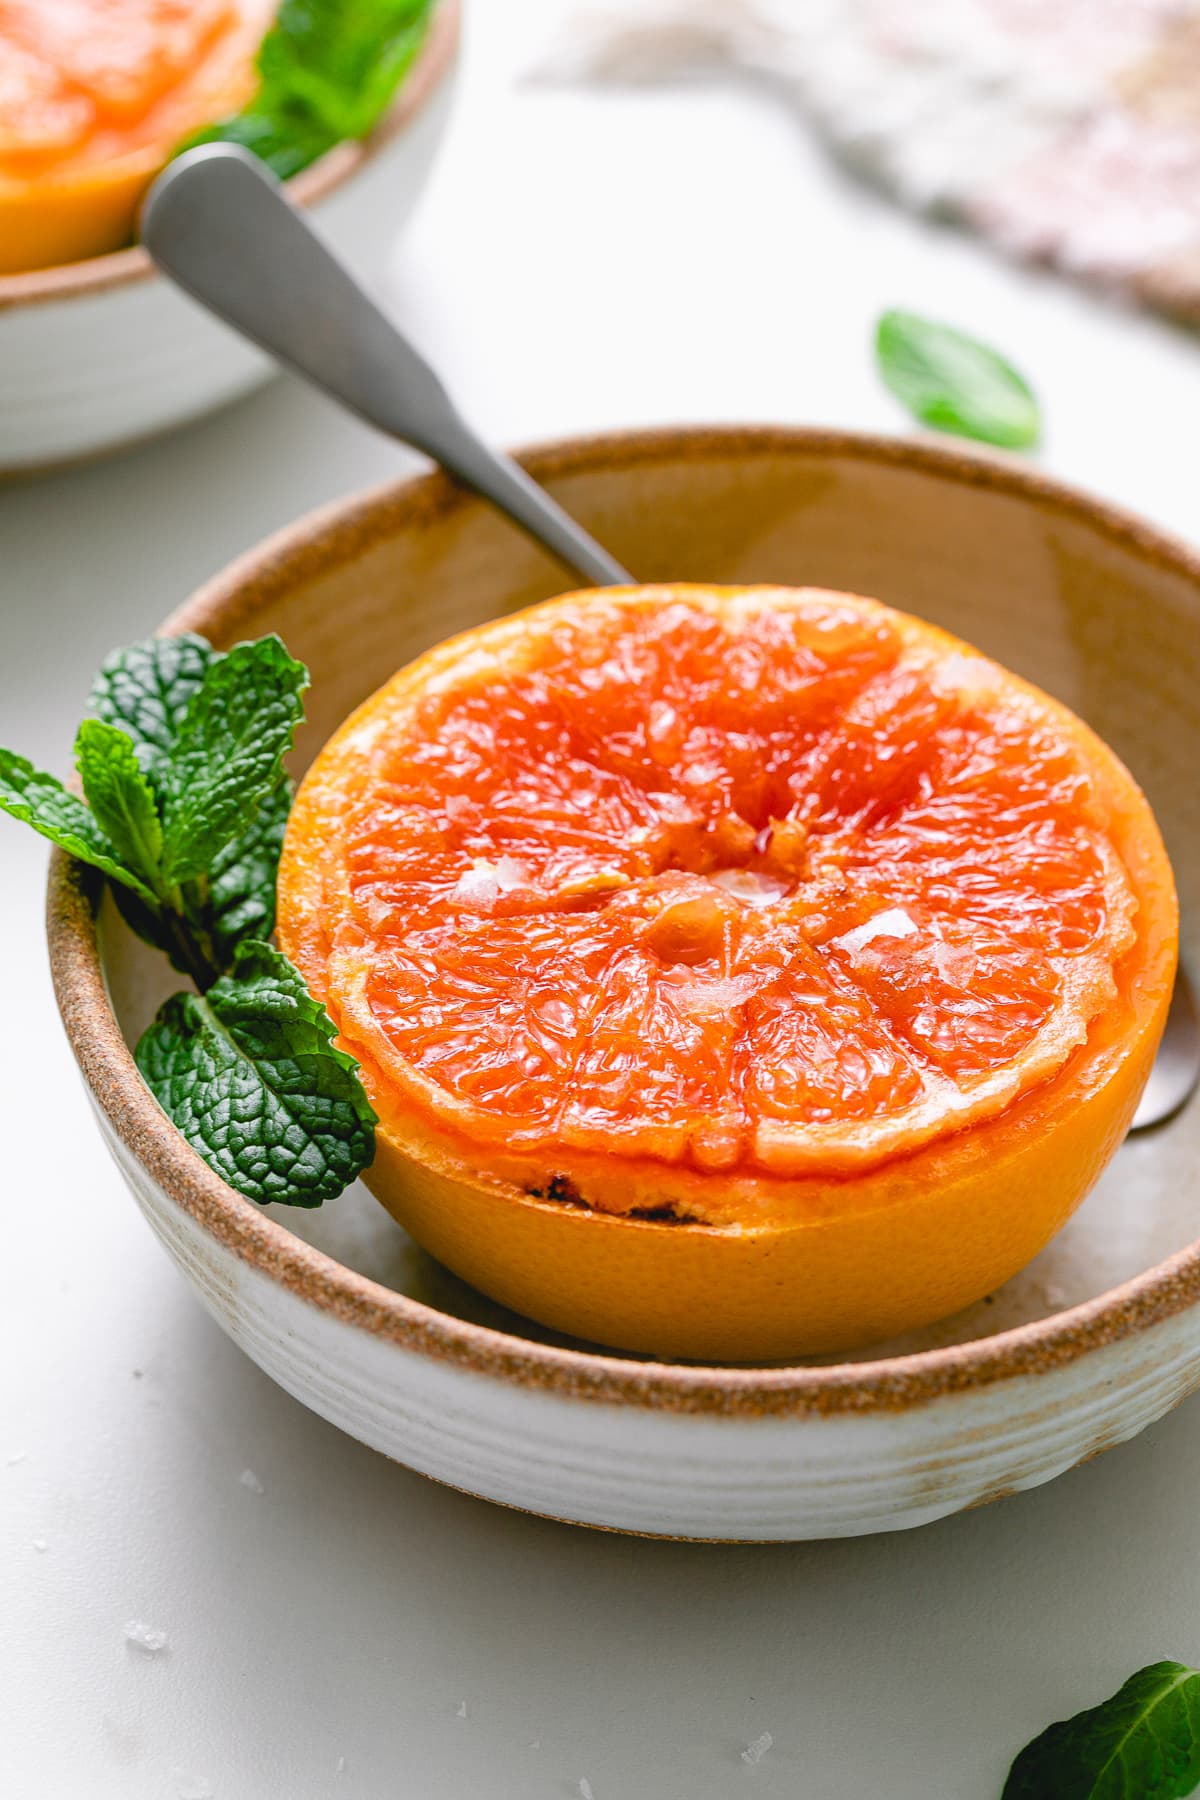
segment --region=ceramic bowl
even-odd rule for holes
[[[288,1391],[362,1441],[439,1480],[513,1506],[593,1526],[697,1539],[792,1540],[908,1527],[1043,1481],[1148,1425],[1200,1384],[1200,1103],[1123,1147],[1094,1193],[1049,1249],[1001,1291],[942,1325],[843,1361],[770,1368],[684,1366],[614,1354],[555,1336],[493,1306],[432,1263],[358,1186],[314,1215],[257,1207],[225,1187],[169,1125],[138,1078],[128,1048],[175,977],[125,930],[107,901],[96,914],[89,879],[60,857],[50,878],[49,943],[59,1003],[106,1140],[147,1218],[206,1306],[238,1343]],[[532,452],[526,466],[641,578],[828,585],[860,590],[939,622],[1049,688],[1079,710],[1126,759],[1155,804],[1177,870],[1185,923],[1200,923],[1200,559],[1135,521],[1010,463],[928,445],[811,431],[694,428],[575,441]],[[274,629],[312,669],[309,717],[296,753],[298,773],[338,722],[391,672],[437,639],[562,589],[565,576],[498,516],[439,476],[342,502],[277,536],[207,586],[168,623],[225,644]]]
[[[155,270],[145,250],[135,247],[80,262],[22,274],[0,275],[0,476],[48,468],[135,442],[214,410],[264,382],[274,370],[270,359],[220,324]],[[448,117],[459,35],[460,0],[442,0],[425,42],[388,115],[368,141],[342,144],[290,183],[291,196],[313,211],[332,244],[368,282],[380,274],[399,231],[421,192]]]

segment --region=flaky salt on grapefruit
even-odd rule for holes
[[[940,630],[869,600],[825,591],[674,586],[570,594],[441,645],[401,672],[351,716],[315,761],[292,812],[280,877],[280,937],[360,1062],[381,1123],[371,1187],[418,1241],[478,1288],[532,1318],[609,1345],[701,1359],[767,1359],[857,1346],[948,1315],[1005,1281],[1044,1245],[1086,1194],[1126,1132],[1160,1038],[1176,963],[1177,915],[1171,871],[1149,805],[1119,760],[1066,708]]]

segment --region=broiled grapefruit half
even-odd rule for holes
[[[943,631],[867,599],[819,590],[677,586],[572,593],[454,638],[401,671],[342,725],[306,776],[291,817],[280,877],[279,936],[360,1062],[381,1122],[371,1188],[420,1243],[485,1293],[550,1326],[609,1345],[695,1359],[760,1360],[848,1348],[932,1321],[976,1300],[1026,1264],[1077,1207],[1125,1135],[1162,1031],[1177,955],[1173,876],[1148,803],[1123,765],[1072,712]]]

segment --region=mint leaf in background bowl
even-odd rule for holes
[[[422,46],[436,0],[283,0],[255,60],[260,87],[243,111],[194,133],[179,149],[214,141],[235,142],[257,154],[281,179],[289,179],[344,140],[365,138],[381,119]]]
[[[1110,1699],[1065,1721],[1052,1725],[1017,1755],[1003,1790],[1002,1800],[1185,1800],[1200,1785],[1200,1671],[1174,1661],[1163,1661],[1138,1670]]]
[[[931,428],[1009,449],[1029,449],[1037,444],[1042,433],[1038,401],[1027,381],[998,351],[949,326],[908,311],[892,310],[881,315],[876,328],[875,348],[877,365],[883,381],[915,419]]]

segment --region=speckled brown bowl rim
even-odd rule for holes
[[[456,55],[461,29],[461,0],[440,0],[424,41],[394,101],[378,127],[364,140],[343,142],[287,183],[290,197],[300,205],[317,204],[353,176],[408,127],[432,95]],[[147,252],[137,245],[91,258],[32,271],[0,275],[0,310],[84,297],[139,282],[158,274]]]
[[[897,1412],[1017,1377],[1047,1372],[1158,1324],[1200,1301],[1200,1241],[1092,1301],[1041,1321],[947,1348],[862,1363],[782,1368],[709,1367],[628,1361],[615,1356],[544,1345],[452,1317],[362,1276],[297,1238],[220,1180],[166,1120],[137,1073],[109,1001],[98,951],[91,879],[79,866],[56,852],[48,892],[48,938],[53,979],[66,1030],[95,1103],[129,1153],[178,1206],[243,1259],[305,1301],[349,1324],[417,1353],[505,1381],[582,1399],[679,1412],[748,1416]],[[770,427],[698,426],[634,431],[567,440],[531,449],[520,458],[538,480],[672,461],[789,456],[802,464],[840,459],[896,467],[960,486],[986,488],[1048,513],[1081,521],[1111,543],[1190,582],[1200,602],[1200,557],[1138,519],[1007,460],[967,450],[830,430]],[[385,486],[313,512],[247,553],[195,594],[162,628],[234,637],[254,627],[256,611],[295,584],[352,561],[379,540],[481,504],[439,473]]]

